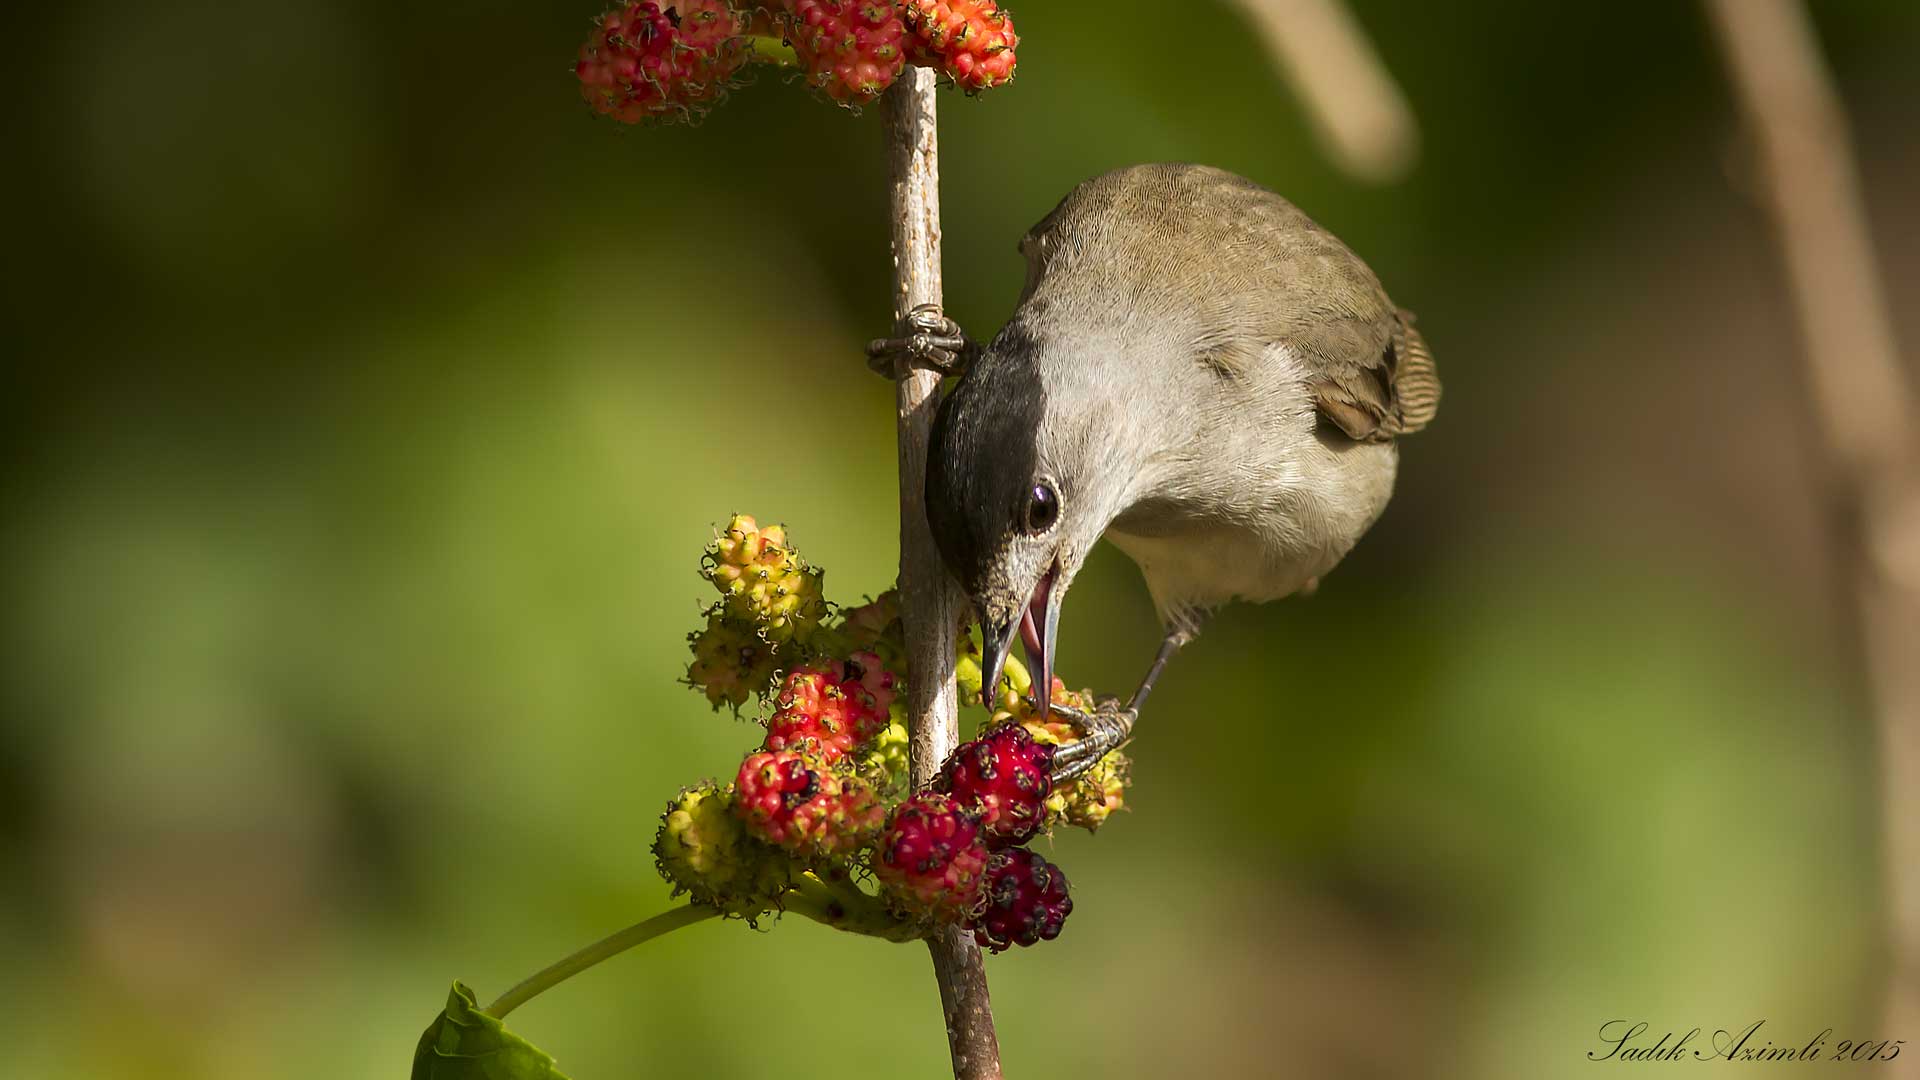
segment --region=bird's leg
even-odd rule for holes
[[[1070,781],[1090,770],[1105,756],[1129,740],[1141,709],[1172,656],[1195,636],[1194,628],[1179,625],[1166,634],[1147,672],[1128,704],[1123,708],[1113,699],[1101,701],[1092,713],[1056,703],[1049,706],[1051,712],[1068,718],[1082,733],[1080,740],[1060,746],[1053,755],[1052,776],[1055,783]]]
[[[890,379],[897,378],[906,370],[913,368],[929,369],[946,376],[963,374],[981,349],[953,320],[946,317],[938,305],[922,304],[907,315],[900,336],[873,340],[867,347],[868,365],[874,372]]]
[[[1197,632],[1193,629],[1185,626],[1179,626],[1167,632],[1148,670],[1128,706],[1128,711],[1137,713],[1142,706],[1173,655],[1192,640]]]

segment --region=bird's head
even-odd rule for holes
[[[1119,426],[1105,395],[1080,394],[1043,376],[1057,365],[1041,363],[1045,345],[1018,318],[1001,333],[942,402],[932,430],[925,503],[932,531],[947,567],[967,592],[981,624],[985,686],[996,686],[1015,637],[1023,640],[1040,702],[1050,693],[1058,623],[1065,594],[1088,554],[1120,507],[1114,505],[1128,477],[1114,465],[1111,451]]]

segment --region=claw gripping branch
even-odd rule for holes
[[[1064,824],[1095,831],[1115,812],[1125,807],[1125,792],[1131,781],[1131,762],[1124,750],[1111,750],[1073,780],[1054,784],[1044,800],[1048,827]],[[994,714],[993,724],[1017,721],[1040,744],[1056,748],[1077,742],[1082,737],[1073,724],[1054,715],[1039,716],[1019,694],[1003,693],[1000,710]],[[1070,692],[1056,677],[1051,700],[1086,714],[1096,709],[1091,691]]]

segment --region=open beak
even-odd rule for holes
[[[1051,696],[1053,660],[1061,599],[1054,588],[1055,573],[1050,569],[1038,582],[1029,600],[1009,622],[998,626],[982,623],[984,683],[990,697],[1000,682],[1006,659],[1016,635],[1023,641],[1033,684],[1036,708],[1043,708]]]

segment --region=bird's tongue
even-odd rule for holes
[[[1029,667],[1036,666],[1042,647],[1036,623],[1036,618],[1031,605],[1023,613],[1020,630]]]
[[[1038,700],[1044,700],[1051,695],[1051,658],[1046,655],[1043,633],[1054,575],[1049,571],[1040,581],[1022,615],[1020,630],[1031,677],[1035,680],[1035,695]]]

